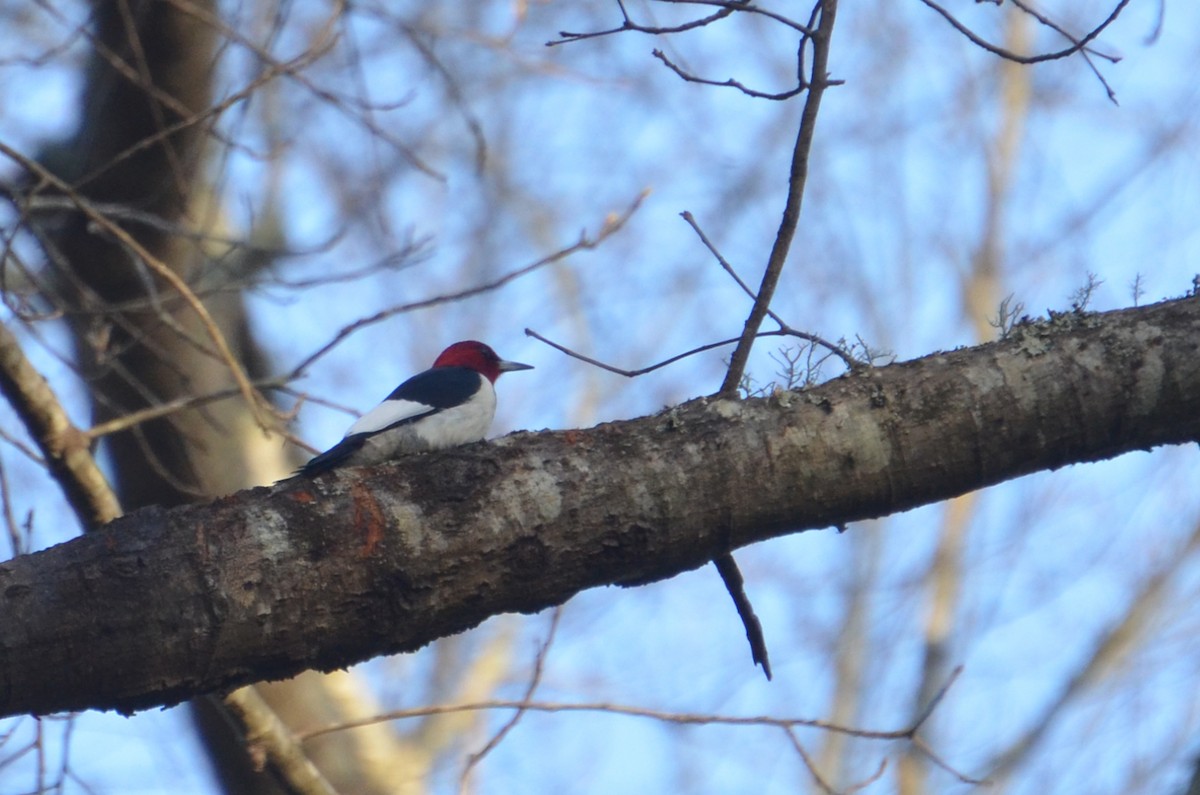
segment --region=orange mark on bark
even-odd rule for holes
[[[289,493],[288,498],[299,503],[307,504],[315,502],[316,498],[312,492],[302,490]]]
[[[381,508],[366,488],[360,484],[351,485],[351,498],[354,506],[353,517],[354,526],[363,534],[363,545],[360,555],[364,557],[373,556],[383,539],[386,522]]]

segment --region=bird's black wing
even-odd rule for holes
[[[463,403],[470,399],[479,389],[482,376],[472,368],[456,367],[440,367],[422,372],[410,378],[397,387],[385,400],[399,400],[419,403],[439,409],[450,408]]]
[[[391,392],[379,406],[363,417],[368,420],[378,418],[378,426],[349,434],[333,447],[313,458],[297,471],[297,475],[310,477],[337,468],[362,447],[367,439],[373,435],[407,424],[468,401],[479,389],[482,376],[473,369],[461,367],[441,367],[422,372],[408,379]],[[398,409],[399,420],[389,419],[393,405]],[[411,409],[425,405],[431,410],[415,412]]]

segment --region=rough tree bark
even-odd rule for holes
[[[699,399],[650,417],[583,430],[516,434],[501,441],[242,492],[209,504],[138,511],[86,537],[0,565],[0,715],[91,708],[131,711],[312,668],[333,669],[379,654],[410,650],[503,612],[540,610],[595,585],[648,583],[704,564],[719,552],[783,534],[888,514],[1044,469],[1200,438],[1200,298],[1189,298],[1098,315],[1076,312],[1017,328],[1003,341],[849,375],[813,389],[746,401]]]

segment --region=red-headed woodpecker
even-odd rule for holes
[[[297,474],[311,476],[339,467],[375,464],[409,452],[441,449],[483,440],[494,416],[497,401],[493,384],[502,372],[531,369],[531,365],[501,360],[489,346],[477,341],[462,341],[449,346],[436,359],[431,368],[404,381],[380,404],[352,424],[341,441],[303,466]]]

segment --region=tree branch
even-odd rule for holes
[[[89,531],[122,515],[120,503],[91,455],[88,436],[73,425],[53,391],[24,355],[17,340],[4,325],[0,323],[0,390],[17,411],[28,431],[39,444],[50,472],[63,491],[85,530]],[[251,752],[261,757],[261,766],[269,766],[289,793],[296,795],[326,795],[334,792],[270,708],[252,687],[241,687],[221,700],[245,736]]]
[[[84,528],[88,529],[112,520],[123,512],[118,501],[91,454],[88,435],[72,423],[44,378],[26,358],[16,338],[6,326],[0,323],[0,390],[14,408],[43,452],[47,466],[61,487]]]
[[[808,172],[808,162],[823,92],[831,84],[828,78],[828,60],[832,33],[837,10],[837,0],[818,0],[819,16],[812,35],[812,63],[807,95],[792,156],[787,197],[781,221],[753,307],[745,323],[739,342],[731,356],[727,372],[718,394],[730,398],[737,394],[754,341],[765,318],[789,252],[798,224]]]
[[[750,400],[698,399],[650,417],[580,430],[518,434],[503,440],[242,492],[209,504],[137,511],[83,538],[0,564],[0,715],[96,708],[131,711],[313,668],[331,670],[380,654],[408,651],[504,612],[534,612],[564,602],[582,589],[608,584],[637,585],[704,565],[725,550],[785,534],[886,515],[1040,470],[1200,439],[1200,299],[1190,298],[1102,314],[1062,313],[1045,322],[1017,326],[1006,340],[843,376],[817,388]]]

